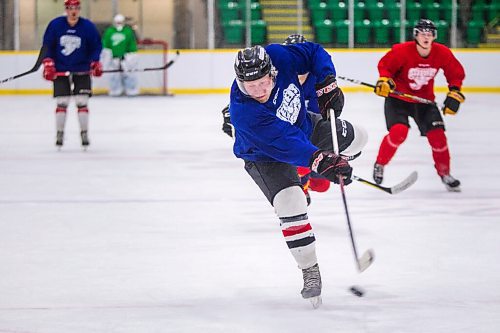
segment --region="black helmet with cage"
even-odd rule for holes
[[[289,45],[299,43],[303,43],[307,41],[305,37],[303,35],[299,34],[291,34],[284,40],[283,45]]]
[[[435,25],[431,20],[427,19],[420,19],[413,29],[413,34],[414,38],[416,38],[419,32],[431,32],[434,38],[438,37],[437,36],[437,29]]]

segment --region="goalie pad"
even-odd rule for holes
[[[111,49],[105,48],[103,48],[100,56],[100,60],[103,65],[103,68],[107,70],[111,69],[115,69],[111,67],[113,58]]]
[[[138,57],[137,53],[133,52],[134,53],[127,53],[125,54],[121,64],[124,71],[130,71],[137,70],[138,68]]]

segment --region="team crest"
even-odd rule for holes
[[[81,44],[81,38],[77,36],[68,35],[64,35],[60,37],[60,44],[63,48],[61,52],[63,55],[68,56],[72,54],[77,48],[80,48]]]
[[[287,88],[283,90],[283,98],[280,106],[277,111],[277,117],[282,120],[294,124],[296,121],[300,112],[301,107],[300,90],[292,82]]]

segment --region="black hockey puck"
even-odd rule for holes
[[[351,286],[349,290],[352,293],[356,296],[361,297],[364,295],[364,291],[361,287],[357,286]]]

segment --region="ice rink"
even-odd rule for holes
[[[47,333],[282,332],[353,332],[500,333],[500,94],[466,94],[467,99],[457,116],[445,118],[452,159],[452,174],[462,182],[462,193],[448,193],[435,172],[427,140],[420,137],[415,125],[386,171],[386,186],[394,185],[415,169],[420,174],[417,183],[404,192],[393,196],[356,181],[345,189],[359,253],[372,247],[377,257],[371,268],[360,274],[356,271],[340,192],[336,186],[326,193],[313,193],[308,215],[316,235],[318,256],[323,280],[323,306],[317,310],[299,296],[303,278],[284,242],[275,213],[232,152],[232,142],[221,130],[221,109],[227,102],[227,95],[123,98],[95,97],[90,100],[90,149],[86,152],[81,151],[75,107],[69,110],[65,145],[61,151],[55,150],[55,102],[50,96],[0,96],[0,333]],[[385,130],[382,99],[371,93],[349,93],[342,117],[365,127],[371,137],[361,157],[352,163],[356,175],[371,180],[372,165]],[[361,285],[366,291],[364,298],[355,297],[346,290],[352,285]]]

